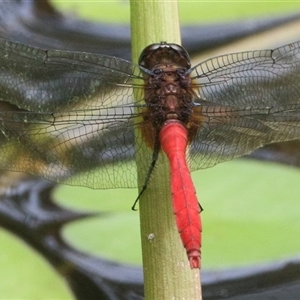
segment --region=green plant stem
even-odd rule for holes
[[[149,186],[141,198],[139,204],[143,262],[145,286],[145,298],[150,300],[155,299],[201,299],[200,273],[198,269],[191,270],[189,264],[185,250],[183,246],[175,224],[175,219],[172,209],[170,188],[169,183],[169,164],[167,158],[161,153],[156,166],[155,173]],[[180,36],[177,1],[160,1],[156,0],[144,1],[131,0],[131,17],[132,39],[133,61],[137,62],[139,55],[144,47],[150,44],[165,41],[180,44]],[[138,151],[137,156],[137,161],[139,182],[139,186],[143,185],[145,176],[146,170],[139,170],[139,162],[144,159],[141,153],[152,150],[145,145],[143,151]]]

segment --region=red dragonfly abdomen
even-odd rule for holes
[[[167,120],[160,131],[160,141],[162,149],[167,155],[170,163],[171,183],[172,202],[178,230],[180,234],[182,242],[186,250],[191,268],[200,268],[201,263],[200,258],[201,236],[202,226],[200,216],[200,207],[197,198],[196,193],[186,161],[186,149],[188,141],[188,133],[184,125],[179,120]]]

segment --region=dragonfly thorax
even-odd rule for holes
[[[153,121],[154,126],[159,129],[166,120],[173,119],[177,119],[186,124],[192,111],[192,105],[193,93],[191,87],[190,89],[191,80],[185,71],[187,70],[172,64],[158,64],[154,69],[151,76],[150,75],[146,81],[145,88],[145,100],[148,107],[149,119]]]

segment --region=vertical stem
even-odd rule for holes
[[[200,273],[198,269],[191,270],[189,264],[185,250],[181,242],[179,234],[176,227],[174,215],[172,211],[171,195],[169,183],[170,174],[168,160],[161,152],[154,175],[149,186],[141,198],[139,204],[143,260],[145,287],[145,298],[150,300],[153,299],[201,299]],[[163,41],[180,44],[180,36],[177,1],[143,0],[131,0],[131,20],[133,61],[137,62],[139,55],[145,46]],[[147,170],[138,170],[139,186],[143,185]],[[143,161],[142,152],[151,150],[144,146],[144,150],[137,152],[137,165],[139,168],[139,161]]]

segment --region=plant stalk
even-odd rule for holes
[[[196,269],[191,270],[184,247],[183,247],[175,222],[175,218],[172,209],[170,186],[169,180],[170,176],[168,159],[161,151],[151,182],[139,201],[140,220],[144,276],[145,290],[145,299],[153,300],[154,299],[201,299],[200,271]],[[131,0],[131,20],[132,42],[133,62],[137,62],[140,53],[147,45],[163,41],[180,44],[180,33],[177,1],[167,1],[151,0],[143,1]],[[144,149],[137,152],[137,161],[139,186],[143,186],[147,170],[139,170],[139,161],[143,161],[143,155],[144,151],[153,151],[144,144]]]

